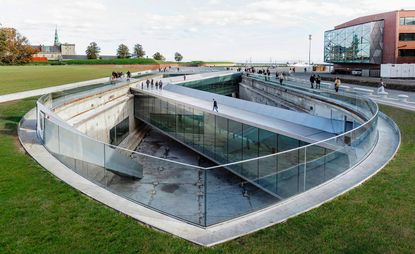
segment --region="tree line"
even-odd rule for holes
[[[14,28],[0,28],[0,65],[11,65],[26,64],[32,62],[34,55],[40,51],[36,48],[31,46],[27,38],[19,33]],[[130,58],[133,56],[139,58],[144,58],[146,54],[141,44],[135,44],[133,48],[133,54],[130,53],[128,46],[124,44],[120,44],[117,49],[117,58]],[[91,42],[85,51],[88,59],[99,59],[101,50],[96,42]],[[152,57],[155,60],[164,61],[167,59],[159,52],[155,52]],[[175,61],[180,62],[184,57],[177,51],[174,56]]]
[[[130,53],[130,50],[127,45],[123,44],[120,44],[117,49],[116,54],[118,58],[130,58],[132,57],[143,58],[146,56],[146,52],[144,50],[142,45],[140,44],[135,44],[133,48],[133,54]],[[87,48],[85,52],[87,56],[88,59],[99,59],[100,57],[99,55],[101,51],[100,47],[98,46],[96,42],[91,42]],[[153,54],[152,58],[155,60],[161,61],[165,61],[167,59],[159,52],[157,52]],[[179,62],[182,61],[183,57],[179,52],[176,52],[174,56],[175,61]]]

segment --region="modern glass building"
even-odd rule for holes
[[[396,64],[415,63],[415,10],[400,10],[366,16],[357,18],[337,26],[332,30],[326,31],[324,37],[324,61],[330,63],[334,63],[334,71],[342,73],[350,73],[354,70],[368,70],[369,75],[378,77],[381,64]]]
[[[359,63],[382,64],[383,42],[384,21],[381,20],[348,27],[340,29],[328,31],[325,32],[324,43],[324,61],[331,63]]]

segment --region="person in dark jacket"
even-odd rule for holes
[[[314,89],[315,75],[314,74],[310,76],[310,80],[311,88]]]
[[[321,82],[321,78],[318,74],[315,80],[316,82],[316,89],[320,89],[321,87],[320,86]]]
[[[214,98],[213,101],[213,111],[217,110],[215,111],[218,112],[218,105],[216,100]]]

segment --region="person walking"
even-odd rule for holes
[[[383,81],[383,80],[381,77],[379,84],[377,92],[378,94],[381,93],[385,93],[385,89],[384,89],[386,85],[385,84]]]
[[[161,80],[159,82],[159,87],[161,91],[162,89],[163,84]]]
[[[141,88],[143,91],[144,86],[144,82],[141,82]]]
[[[278,76],[280,84],[281,85],[283,85],[284,76],[283,72],[280,72],[280,74]]]
[[[127,71],[126,75],[127,73],[127,81],[130,81],[131,77],[131,72],[129,71]]]
[[[310,76],[310,80],[311,88],[314,89],[315,75],[314,74]]]
[[[146,87],[148,91],[149,87],[150,82],[147,78],[146,83]]]
[[[213,101],[213,111],[217,110],[215,111],[218,112],[218,105],[216,100],[214,98]]]
[[[158,90],[159,86],[159,82],[157,80],[155,83],[156,90]]]
[[[154,86],[154,80],[152,79],[150,83],[151,87],[152,90]]]
[[[316,80],[316,89],[320,89],[321,88],[320,84],[321,86],[321,79],[320,75],[317,75]]]
[[[337,77],[336,76],[335,83],[334,83],[336,94],[338,92],[341,84],[341,80]]]

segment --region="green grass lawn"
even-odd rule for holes
[[[108,66],[91,66],[84,65],[80,66],[0,66],[0,95],[48,87],[81,81],[105,77],[109,77],[113,71],[121,71],[126,72],[127,70],[134,71],[142,70],[148,68],[145,66],[137,66],[134,68],[123,68]]]
[[[382,107],[382,110],[392,117],[400,126],[403,137],[401,148],[396,158],[384,169],[365,184],[318,208],[282,223],[249,235],[212,248],[202,248],[170,235],[153,230],[83,195],[50,174],[24,153],[18,143],[16,135],[16,127],[18,122],[27,111],[35,106],[35,98],[0,104],[0,253],[189,253],[360,253],[414,253],[415,246],[415,113],[389,107]]]

